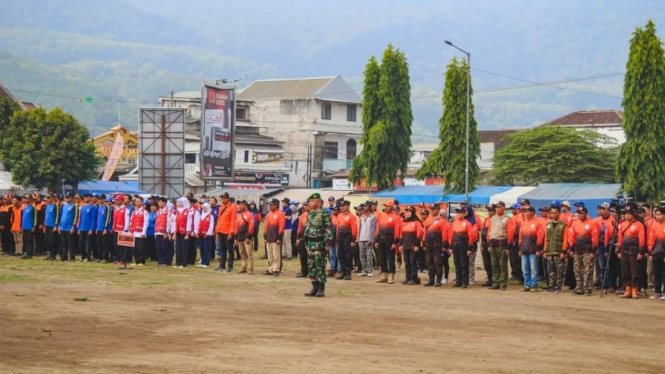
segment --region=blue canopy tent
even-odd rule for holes
[[[139,194],[145,194],[145,192],[138,189],[127,184],[123,182],[104,181],[98,180],[100,181],[90,181],[79,184],[78,188],[80,193],[100,193],[109,194],[116,193]]]
[[[397,187],[393,190],[383,190],[373,194],[372,197],[381,198],[390,198],[398,200],[400,204],[413,205],[423,202],[429,204],[443,202],[443,186],[408,186],[406,187]]]
[[[491,196],[497,195],[509,190],[514,187],[508,186],[477,186],[473,191],[469,192],[468,200],[469,204],[474,205],[485,205],[489,204]],[[447,202],[462,202],[466,200],[466,194],[455,194],[453,195],[448,195],[444,196],[442,201]]]
[[[526,198],[537,209],[541,206],[550,204],[555,200],[562,202],[568,200],[572,205],[577,201],[583,201],[589,212],[590,217],[597,217],[597,205],[604,202],[610,202],[611,199],[615,198],[620,189],[621,184],[595,184],[573,183],[557,183],[555,184],[542,184],[533,190],[519,197],[518,201]]]

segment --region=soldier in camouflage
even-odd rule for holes
[[[332,222],[330,215],[321,208],[322,203],[320,194],[316,193],[309,196],[309,204],[310,208],[304,228],[303,239],[298,240],[304,240],[308,256],[308,261],[309,275],[313,289],[304,295],[308,297],[325,297],[326,269],[326,251],[330,249],[331,242],[333,237]]]

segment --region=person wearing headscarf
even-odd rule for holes
[[[192,226],[191,217],[189,213],[190,207],[189,201],[186,197],[182,197],[177,200],[176,205],[177,210],[174,229],[175,235],[176,264],[174,268],[182,269],[187,266],[187,258],[189,234],[188,228]]]
[[[254,225],[255,229],[252,237],[253,241],[253,246],[254,252],[258,252],[258,238],[259,232],[258,228],[262,220],[261,212],[257,207],[256,203],[252,201],[249,205],[248,211],[254,216]]]
[[[198,236],[199,226],[201,215],[199,211],[199,205],[195,198],[192,196],[188,198],[190,203],[189,216],[190,222],[190,226],[188,226],[189,237],[187,253],[187,265],[195,265],[197,254],[197,240]]]
[[[205,268],[209,267],[211,254],[214,247],[214,216],[213,218],[211,207],[209,203],[205,203],[201,205],[202,211],[198,228],[198,240],[200,249],[201,263],[197,267]]]
[[[405,212],[405,218],[401,227],[401,244],[400,249],[404,256],[406,275],[405,279],[401,284],[412,285],[420,284],[420,280],[418,277],[417,258],[420,250],[422,250],[422,244],[424,228],[422,223],[416,214],[416,209],[413,207],[408,207]]]

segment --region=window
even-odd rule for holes
[[[325,120],[331,120],[332,114],[332,108],[331,103],[322,103],[321,106],[321,118]]]
[[[356,105],[347,105],[347,121],[350,122],[356,122],[356,112],[357,108]]]
[[[346,144],[346,160],[352,160],[356,157],[357,151],[357,143],[355,139],[349,139]]]
[[[426,151],[424,152],[423,152],[425,160],[426,159],[427,159],[431,156],[432,152],[430,151]]]
[[[244,108],[238,107],[236,109],[236,120],[239,120],[244,121],[248,120],[248,108]]]
[[[245,163],[249,163],[249,152],[250,151],[246,150],[244,152],[244,161]]]
[[[337,159],[338,157],[338,143],[336,142],[324,142],[324,159]]]
[[[188,164],[195,164],[196,162],[196,153],[186,153],[185,156],[185,163]]]

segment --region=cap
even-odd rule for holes
[[[642,208],[644,207],[640,207],[636,209],[637,214],[644,214],[646,213],[646,209]]]
[[[330,196],[329,198],[328,196],[328,201],[335,201],[335,197],[334,196]]]
[[[585,203],[581,201],[576,201],[574,204],[575,207],[585,207]]]
[[[110,196],[108,197],[106,197],[105,200],[107,202],[113,202],[113,198]]]
[[[279,203],[280,203],[278,199],[274,198],[272,199],[268,202],[268,205],[279,205]]]
[[[608,210],[610,208],[610,204],[606,202],[604,202],[602,203],[597,205],[597,209],[601,209]]]
[[[542,212],[546,212],[550,210],[550,205],[544,205],[542,206],[541,206],[539,210]]]
[[[299,201],[297,200],[293,200],[289,203],[292,205],[296,205],[297,206],[299,205]]]
[[[658,213],[663,214],[665,214],[665,206],[660,206],[655,209]]]
[[[149,201],[145,200],[143,203],[144,206],[149,207],[151,204]]]
[[[231,197],[229,198],[231,203],[235,203],[236,201],[237,200],[233,197]],[[195,201],[197,200],[192,200]]]
[[[229,196],[228,192],[224,192],[220,194],[219,197],[222,198],[230,198],[230,194]]]
[[[399,212],[400,210],[399,204],[398,206],[397,204],[394,208],[394,211]]]
[[[288,204],[290,203],[290,199],[286,197],[282,199],[282,202],[284,202]]]
[[[338,203],[337,203],[333,205],[332,208],[334,210],[339,210],[341,209],[341,205]]]
[[[524,210],[527,211],[535,213],[535,208],[532,206],[528,206],[530,207],[525,207]]]
[[[418,205],[421,207],[426,207],[426,204],[423,202],[422,202]]]
[[[469,205],[468,202],[469,201],[464,200],[466,201],[463,201],[459,204],[462,205]]]
[[[308,198],[308,200],[315,199],[321,199],[321,197],[320,193],[315,193],[311,194]]]
[[[397,199],[393,199],[395,200],[393,201],[396,206],[400,205],[399,201]]]
[[[239,200],[237,203],[241,205],[248,205],[248,202],[245,200]]]
[[[77,194],[73,196],[75,197],[73,198],[77,199],[81,199],[81,195],[79,194]]]
[[[456,208],[455,211],[457,213],[467,213],[467,209],[464,207],[459,207],[461,208]]]
[[[583,213],[588,214],[588,209],[586,207],[582,206],[579,206],[577,212],[579,213]]]
[[[492,204],[491,204],[487,206],[487,210],[490,211],[495,211],[496,209],[496,205]]]
[[[124,199],[124,195],[121,194],[116,196],[116,201],[123,201]]]
[[[392,201],[388,201],[382,205],[388,207],[393,208],[395,207],[395,203]]]
[[[94,198],[99,198],[99,193],[93,193],[92,196]]]
[[[521,199],[523,200],[519,203],[522,205],[529,205],[531,204],[529,199]]]
[[[505,202],[501,201],[498,202],[494,205],[498,207],[499,206],[500,206],[505,208],[506,206]]]
[[[64,196],[67,198],[72,198],[75,196],[71,193],[68,193]]]
[[[435,204],[431,204],[430,206],[430,210],[431,209],[435,210],[440,209],[440,205],[436,203]]]
[[[429,211],[427,210],[423,210],[422,209],[421,214],[425,215],[429,215]]]
[[[624,213],[627,214],[635,215],[636,213],[636,209],[631,205],[627,205],[625,209]]]
[[[372,200],[371,205],[376,206],[378,206],[378,201],[376,200],[374,201],[373,202]]]
[[[24,194],[23,198],[26,199],[32,199],[32,195],[28,194]]]
[[[344,206],[349,206],[352,204],[350,203],[352,202],[345,200],[341,202],[341,205]]]
[[[561,206],[561,202],[557,200],[553,200],[555,201],[552,201],[551,205],[554,206],[559,207],[557,206]]]
[[[519,210],[520,208],[520,204],[515,204],[511,205],[511,210]]]
[[[102,194],[99,194],[99,198],[102,199],[106,199],[106,195],[104,193],[100,193]]]
[[[568,201],[564,201],[560,204],[563,206],[567,206],[565,207],[571,208],[571,203]]]

